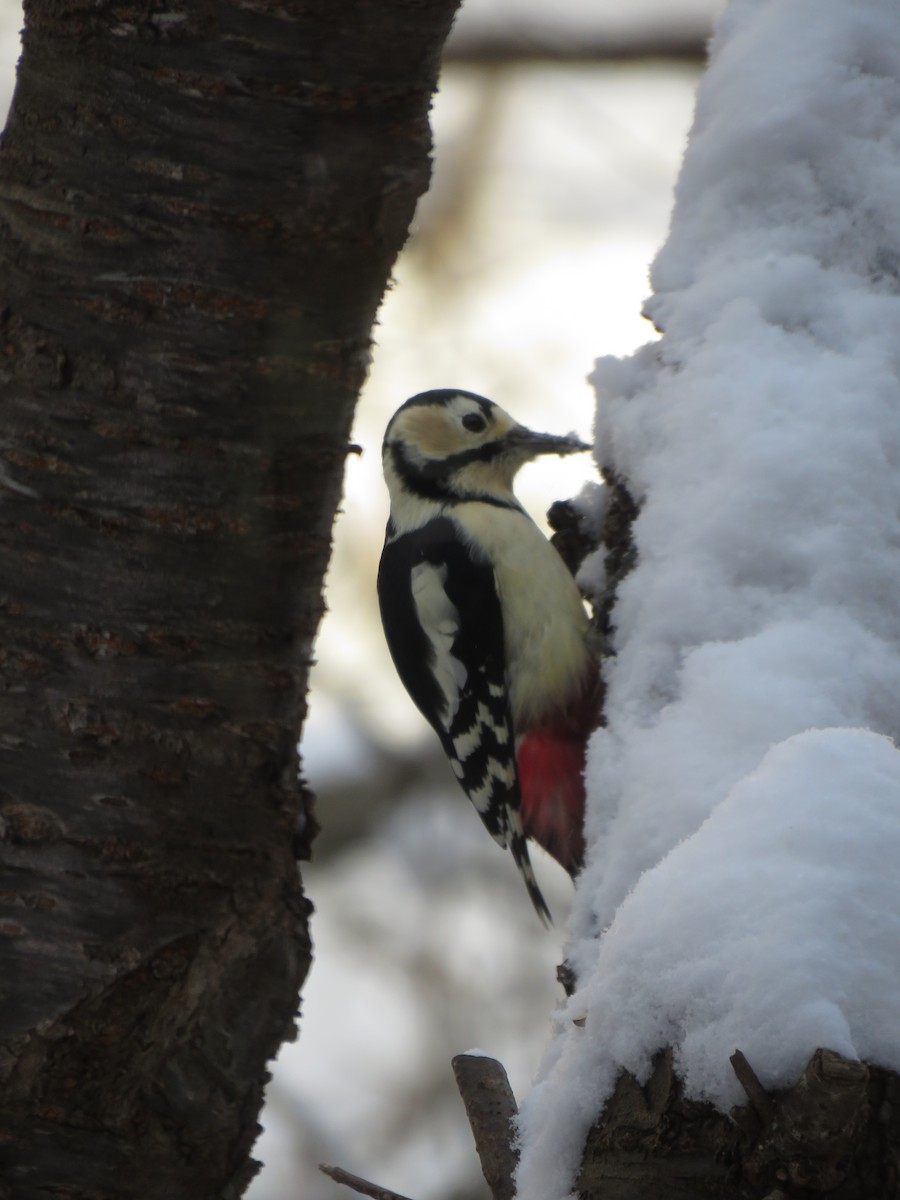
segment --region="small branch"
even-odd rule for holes
[[[443,57],[444,63],[497,67],[532,62],[566,64],[629,63],[650,61],[678,61],[701,65],[706,61],[710,27],[698,27],[640,31],[618,36],[612,33],[580,32],[574,36],[550,36],[538,30],[471,33],[459,33],[449,39]]]
[[[464,1103],[484,1176],[494,1200],[513,1200],[515,1192],[513,1180],[518,1155],[513,1147],[514,1132],[512,1123],[517,1115],[517,1106],[504,1068],[498,1061],[487,1056],[462,1054],[453,1058],[452,1065],[459,1091]]]
[[[408,1200],[408,1198],[350,1173],[341,1168],[320,1163],[318,1169],[336,1182],[344,1185],[361,1194],[369,1197],[373,1200]]]
[[[736,1076],[747,1096],[753,1109],[766,1124],[771,1123],[774,1113],[774,1107],[766,1091],[753,1070],[749,1062],[740,1050],[736,1050],[729,1060]]]

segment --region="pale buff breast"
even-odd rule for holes
[[[567,704],[581,689],[591,656],[587,641],[588,622],[581,596],[571,575],[559,555],[530,518],[521,511],[475,502],[458,505],[454,513],[467,536],[484,551],[494,566],[504,617],[507,669],[514,723],[518,732],[534,724],[548,710]]]

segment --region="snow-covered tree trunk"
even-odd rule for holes
[[[579,883],[568,957],[576,982],[536,1088],[521,1113],[521,1200],[557,1200],[576,1186],[585,1196],[895,1195],[899,1138],[894,1071],[900,1067],[900,758],[893,741],[900,727],[900,10],[894,0],[732,0],[718,27],[677,194],[670,238],[655,264],[648,313],[663,335],[629,359],[597,362],[599,462],[637,513],[622,529],[611,560],[631,569],[613,572],[605,726],[592,741],[589,758],[588,866]],[[585,567],[586,578],[602,592],[603,555]]]

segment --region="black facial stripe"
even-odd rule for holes
[[[471,493],[461,496],[453,492],[447,484],[448,471],[444,469],[450,463],[456,464],[450,471],[480,458],[489,461],[498,451],[488,456],[479,453],[487,447],[481,447],[455,455],[448,459],[434,461],[440,471],[424,471],[410,463],[404,454],[402,444],[390,442],[389,447],[394,468],[409,492],[421,498],[451,504],[473,501],[479,501],[499,507],[521,509],[517,503],[482,493]],[[494,447],[498,443],[489,443]]]
[[[440,459],[427,460],[420,470],[422,474],[433,478],[446,477],[472,462],[482,461],[489,462],[501,456],[507,448],[501,440],[495,440]]]
[[[438,478],[426,477],[415,467],[409,461],[404,453],[402,444],[394,442],[388,444],[393,467],[407,489],[414,494],[423,498],[435,500],[445,500],[451,498],[447,489]]]

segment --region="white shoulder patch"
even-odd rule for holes
[[[452,654],[452,646],[460,626],[459,613],[447,595],[444,585],[447,577],[447,565],[436,566],[430,563],[421,563],[411,570],[412,595],[418,619],[434,650],[433,674],[447,702],[447,711],[442,716],[442,723],[448,730],[458,709],[460,694],[467,684],[467,672],[463,663]]]

